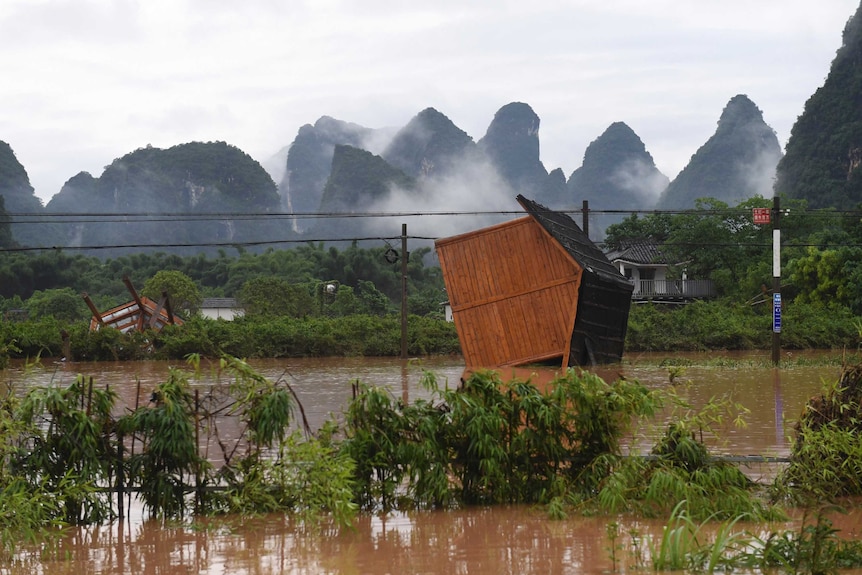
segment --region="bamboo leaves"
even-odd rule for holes
[[[348,408],[344,448],[356,462],[357,500],[364,508],[388,508],[400,500],[409,505],[441,507],[456,502],[468,504],[507,503],[553,503],[558,506],[567,492],[591,493],[614,465],[622,436],[636,418],[653,412],[658,399],[637,382],[618,381],[609,385],[593,374],[571,370],[541,390],[529,381],[503,381],[496,372],[480,371],[472,374],[459,389],[440,389],[431,377],[423,381],[433,398],[407,405],[395,401],[387,391],[358,384],[356,397]]]
[[[155,515],[162,517],[176,517],[185,515],[187,507],[185,500],[186,490],[190,478],[200,474],[207,462],[199,455],[195,437],[194,400],[185,373],[172,369],[167,380],[159,385],[153,393],[150,405],[138,409],[118,422],[119,429],[126,435],[136,434],[145,444],[145,449],[129,459],[130,478],[139,485],[145,506]]]

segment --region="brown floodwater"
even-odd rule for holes
[[[58,553],[51,556],[26,555],[18,567],[0,572],[42,573],[163,574],[179,573],[248,575],[283,573],[301,574],[334,573],[378,574],[395,573],[445,573],[490,575],[524,573],[583,573],[632,572],[637,565],[635,543],[641,538],[660,537],[662,523],[632,519],[575,517],[562,521],[551,521],[539,511],[525,507],[494,507],[441,512],[394,513],[385,516],[361,515],[354,531],[338,531],[324,526],[317,530],[299,528],[283,515],[246,519],[236,518],[186,526],[167,526],[146,519],[139,505],[133,505],[126,521],[103,526],[73,529],[61,540]],[[733,368],[687,366],[675,379],[674,390],[695,408],[723,395],[747,409],[745,428],[723,425],[720,439],[710,439],[713,448],[727,455],[788,455],[794,422],[809,397],[819,392],[824,382],[838,378],[839,366],[795,367],[779,370],[766,367],[769,353],[733,357],[738,363]],[[269,378],[286,378],[300,400],[313,430],[330,417],[339,417],[351,396],[351,384],[356,380],[389,387],[395,395],[409,401],[429,394],[420,384],[424,372],[433,373],[441,384],[457,386],[465,370],[461,358],[455,357],[405,361],[389,358],[322,358],[251,361],[251,365]],[[119,394],[119,410],[146,403],[154,387],[165,379],[171,366],[186,369],[182,362],[47,363],[26,369],[19,363],[0,373],[0,380],[20,390],[33,385],[68,384],[79,374],[93,377],[94,385],[109,385]],[[626,364],[598,371],[607,381],[621,375],[657,389],[670,387],[668,368],[656,365],[662,356],[643,355],[628,359]],[[640,428],[627,444],[629,451],[643,452],[660,429],[661,423]],[[846,537],[862,537],[862,514],[856,510],[835,520]],[[203,392],[227,380],[206,364],[193,384]],[[620,521],[618,564],[611,562],[606,526],[612,520]],[[772,472],[760,465],[750,465],[750,474],[768,476]],[[534,377],[547,379],[550,373],[537,371]],[[527,377],[533,372],[518,370],[517,375]],[[672,416],[669,408],[657,420]]]

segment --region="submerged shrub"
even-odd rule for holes
[[[65,387],[52,386],[32,388],[24,397],[16,411],[16,416],[24,425],[26,433],[22,434],[13,466],[35,488],[59,495],[64,521],[73,525],[100,522],[110,517],[112,513],[109,494],[98,492],[95,487],[109,483],[116,462],[116,440],[114,434],[112,411],[116,398],[114,391],[96,388],[92,379],[79,375],[72,384]]]
[[[172,368],[167,380],[159,385],[153,393],[149,404],[118,420],[118,427],[125,436],[134,434],[143,442],[144,448],[129,458],[129,476],[131,483],[138,486],[145,506],[153,515],[161,517],[182,517],[186,511],[186,488],[192,478],[199,477],[208,463],[199,455],[196,441],[195,418],[196,406],[185,374]]]
[[[275,457],[257,459],[253,466],[248,466],[239,481],[231,482],[226,492],[217,496],[216,509],[221,512],[247,514],[278,512],[287,513],[307,523],[313,523],[325,514],[330,515],[340,527],[351,527],[359,507],[353,501],[354,492],[353,483],[354,464],[352,459],[337,450],[331,443],[328,432],[324,432],[322,438],[308,438],[295,431],[281,441]]]
[[[862,364],[852,367],[845,367],[838,381],[826,385],[820,395],[811,398],[806,405],[802,416],[796,426],[797,435],[791,450],[791,461],[775,481],[776,497],[786,497],[798,503],[808,504],[834,500],[839,497],[862,495]]]
[[[458,389],[440,389],[430,374],[424,379],[432,399],[407,405],[395,400],[387,390],[358,385],[356,396],[348,407],[343,448],[356,462],[357,503],[367,508],[403,505],[440,507],[456,503],[548,503],[571,489],[592,494],[607,468],[606,457],[619,455],[620,440],[635,419],[652,413],[657,403],[654,394],[636,382],[619,380],[609,385],[592,373],[571,370],[541,389],[529,381],[516,380],[504,382],[496,372],[480,371],[472,374]]]
[[[717,434],[716,425],[742,407],[722,398],[715,398],[699,410],[694,410],[672,392],[669,397],[676,405],[676,414],[654,446],[649,457],[630,457],[617,460],[603,481],[599,492],[592,502],[583,502],[609,513],[634,512],[650,516],[659,516],[671,513],[678,502],[687,501],[686,514],[695,519],[729,519],[743,515],[756,520],[769,520],[785,517],[780,510],[767,504],[755,485],[737,466],[712,456],[703,441],[704,435],[713,436]],[[736,423],[741,425],[741,419],[737,415]]]

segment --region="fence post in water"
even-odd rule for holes
[[[135,405],[134,412],[137,412],[140,406],[141,381],[139,377],[135,379],[137,380],[136,388]],[[133,433],[131,441],[131,457],[133,458],[135,454],[135,445],[136,435]],[[128,502],[128,512],[130,515],[131,507],[131,503],[132,495],[130,491]]]
[[[87,401],[86,412],[86,416],[89,418],[91,414],[92,395],[93,389],[93,382],[94,384],[93,376],[89,376],[88,390]]]
[[[118,513],[118,518],[122,524],[124,517],[124,505],[125,501],[123,460],[124,456],[124,437],[121,431],[117,431],[117,436],[118,443],[117,452],[117,491]]]
[[[199,429],[200,425],[199,410],[199,389],[194,389],[194,402],[195,442],[195,446],[198,451],[200,449],[199,438]],[[195,513],[197,516],[200,512],[201,497],[200,484],[200,464],[197,464],[195,470]]]
[[[116,433],[117,439],[117,483],[116,488],[117,494],[118,514],[118,518],[121,522],[124,518],[124,471],[123,467],[124,449],[124,437],[122,431],[117,429]],[[106,394],[110,395],[110,384],[106,385]]]

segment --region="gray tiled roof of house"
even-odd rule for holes
[[[204,298],[200,306],[201,308],[218,309],[234,309],[239,307],[235,298]]]
[[[624,246],[620,249],[611,251],[606,254],[607,258],[612,261],[621,260],[635,264],[648,265],[666,265],[670,263],[658,247],[655,242],[647,240],[640,242],[633,242]]]

